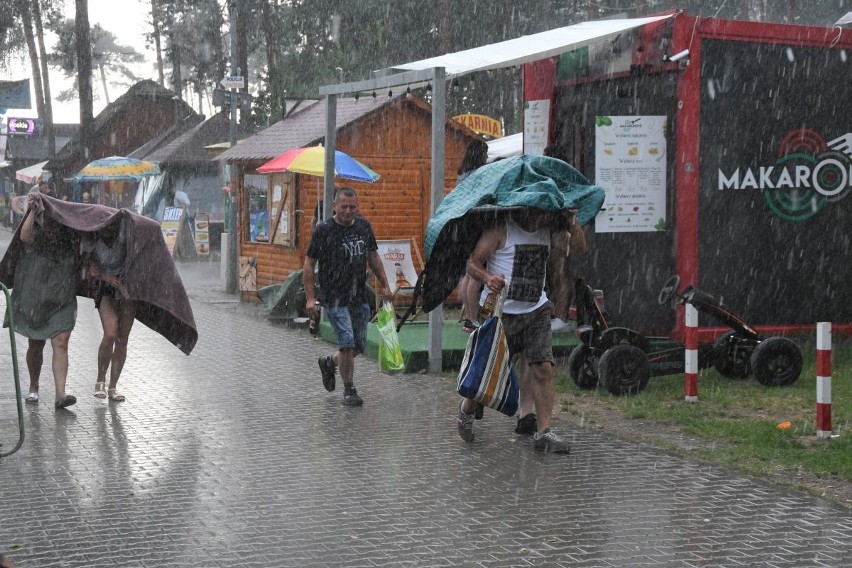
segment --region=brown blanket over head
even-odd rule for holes
[[[36,193],[34,202],[30,205],[35,211],[35,222],[42,225],[45,215],[73,230],[83,233],[91,233],[117,222],[123,223],[127,236],[128,247],[124,273],[120,276],[125,286],[129,299],[137,301],[136,319],[163,336],[188,355],[197,343],[198,335],[191,307],[181,279],[163,238],[161,228],[157,222],[124,209],[119,210],[99,205],[65,202]],[[16,264],[23,248],[19,227],[0,264],[0,280],[9,288],[13,285]],[[87,289],[82,285],[78,290]]]

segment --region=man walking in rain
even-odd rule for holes
[[[550,429],[550,425],[555,399],[551,326],[551,316],[555,308],[557,315],[567,320],[567,286],[564,269],[568,239],[567,228],[570,215],[528,208],[508,215],[494,227],[485,231],[477,243],[468,263],[468,275],[485,285],[482,299],[491,290],[498,291],[508,286],[502,317],[510,354],[520,354],[520,401],[518,426],[515,431],[521,434],[533,434],[533,446],[536,450],[552,453],[569,453],[570,446]],[[458,413],[458,433],[467,443],[474,440],[475,401],[463,398]],[[556,304],[550,301],[545,290],[546,281]]]
[[[332,205],[334,213],[332,218],[316,226],[308,248],[303,268],[303,282],[306,294],[306,307],[312,318],[318,317],[319,305],[323,306],[337,338],[338,351],[331,355],[320,357],[318,361],[324,386],[328,392],[335,391],[336,373],[338,367],[344,385],[343,404],[349,406],[361,406],[363,402],[354,385],[354,358],[365,351],[367,326],[371,316],[371,308],[367,295],[367,264],[371,268],[380,285],[377,293],[385,300],[391,300],[390,287],[379,255],[376,240],[369,222],[359,215],[358,194],[351,188],[337,189]],[[314,264],[318,261],[319,304],[316,298],[314,283]]]

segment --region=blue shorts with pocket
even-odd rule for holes
[[[331,326],[337,337],[337,343],[340,350],[349,348],[354,349],[356,354],[364,354],[366,345],[367,326],[371,316],[371,309],[367,303],[348,307],[341,307],[337,306],[325,308]]]

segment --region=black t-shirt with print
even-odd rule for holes
[[[377,250],[377,243],[369,222],[361,217],[357,217],[351,226],[343,226],[330,219],[316,226],[306,255],[319,263],[318,273],[319,301],[325,306],[349,306],[366,302],[366,274],[368,253]]]

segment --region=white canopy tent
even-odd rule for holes
[[[835,21],[834,26],[845,27],[852,27],[852,12],[848,12],[836,22]]]
[[[617,35],[628,30],[672,17],[670,14],[643,18],[602,20],[585,22],[466,50],[395,66],[392,69],[412,71],[423,70],[440,67],[445,69],[447,79],[462,76],[472,72],[516,66],[559,55]]]
[[[319,93],[327,99],[326,135],[325,139],[326,147],[334,149],[336,142],[336,97],[343,94],[382,91],[403,86],[414,87],[427,84],[432,84],[432,160],[430,173],[431,183],[431,214],[435,212],[444,197],[444,155],[445,93],[447,80],[475,72],[516,66],[560,55],[616,36],[626,31],[673,17],[674,13],[644,18],[601,20],[586,22],[449,54],[395,66],[375,72],[373,78],[361,81],[322,86]],[[429,313],[429,372],[439,372],[442,368],[442,309],[439,307]],[[334,152],[326,152],[324,186],[325,203],[332,203],[334,186]]]
[[[16,179],[28,184],[36,183],[40,180],[43,173],[43,168],[49,161],[45,161],[17,170],[16,173]]]

